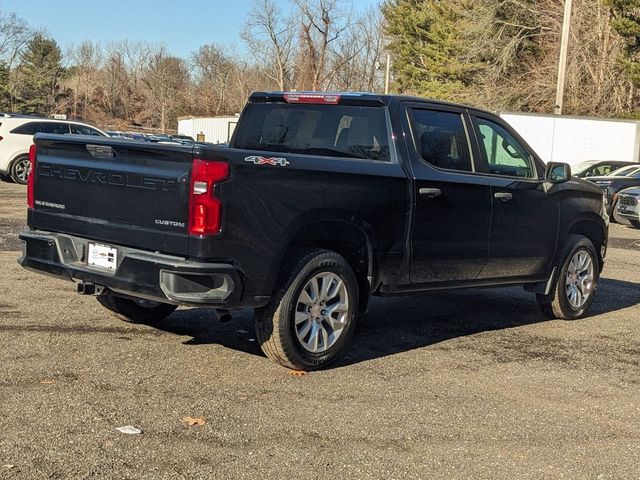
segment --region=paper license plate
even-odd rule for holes
[[[88,256],[87,261],[88,265],[97,267],[113,271],[115,271],[117,266],[117,249],[109,246],[95,243],[89,243],[88,248]]]

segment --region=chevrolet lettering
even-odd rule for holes
[[[120,186],[152,190],[170,191],[175,189],[178,183],[175,179],[157,178],[144,176],[133,173],[126,173],[95,170],[86,168],[68,167],[58,165],[42,164],[38,166],[38,175],[45,177],[55,177],[65,180],[83,182],[98,183],[107,185]]]

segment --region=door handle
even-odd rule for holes
[[[436,198],[440,197],[442,193],[440,189],[436,188],[420,188],[419,190],[419,194],[428,196],[430,198]]]
[[[505,192],[497,192],[494,194],[494,198],[495,198],[502,201],[502,202],[506,202],[511,201],[513,197],[511,193]]]

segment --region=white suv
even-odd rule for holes
[[[28,154],[35,133],[72,134],[103,136],[108,136],[107,134],[94,127],[82,123],[49,119],[30,116],[5,114],[0,114],[0,174],[5,174],[10,176],[12,180],[18,183],[26,184],[30,166]]]

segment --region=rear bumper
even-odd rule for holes
[[[243,306],[242,301],[243,280],[241,275],[233,265],[228,263],[215,263],[195,262],[179,257],[114,245],[118,250],[118,259],[116,269],[111,271],[88,265],[86,261],[89,240],[64,234],[36,231],[21,233],[20,238],[23,242],[23,252],[18,261],[25,268],[46,274],[77,281],[89,282],[120,294],[168,303],[190,306],[208,305],[223,308],[229,308]]]

